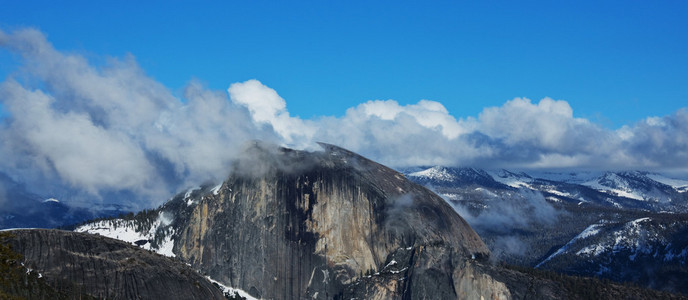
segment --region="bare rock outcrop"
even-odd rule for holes
[[[246,149],[244,158],[237,162],[230,177],[218,190],[201,192],[192,199],[176,199],[163,206],[162,211],[180,212],[174,224],[176,233],[174,251],[180,258],[227,285],[240,288],[257,297],[273,299],[328,299],[340,297],[352,297],[388,299],[460,299],[462,289],[477,284],[488,293],[509,295],[497,282],[484,275],[481,280],[465,280],[460,276],[476,276],[462,271],[467,262],[485,260],[489,255],[489,250],[469,225],[441,198],[423,187],[409,181],[400,173],[341,148],[324,144],[325,152],[298,151],[257,143]]]
[[[37,229],[11,230],[4,241],[15,252],[23,256],[22,260],[25,267],[39,273],[42,280],[61,294],[67,295],[75,294],[73,290],[78,290],[78,295],[88,295],[100,299],[225,299],[221,291],[206,279],[185,264],[120,241],[100,236],[59,230]]]

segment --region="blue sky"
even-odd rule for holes
[[[286,100],[290,113],[306,118],[326,115],[341,116],[348,107],[373,99],[393,99],[405,104],[427,99],[441,102],[455,117],[477,116],[485,106],[498,106],[515,97],[525,97],[535,100],[547,97],[569,101],[576,116],[593,120],[605,127],[617,128],[649,116],[666,116],[688,103],[688,4],[684,1],[579,1],[568,3],[557,1],[481,1],[477,3],[458,2],[336,1],[222,1],[196,4],[185,1],[72,1],[65,3],[50,1],[6,1],[0,11],[0,28],[7,30],[27,26],[39,28],[58,49],[82,54],[95,61],[106,56],[133,55],[147,74],[172,89],[180,89],[192,78],[200,79],[213,89],[226,89],[230,83],[256,79],[273,88]],[[13,61],[2,52],[2,75],[12,71]]]
[[[316,150],[318,141],[339,145],[392,167],[440,165],[471,166],[492,169],[645,170],[688,174],[688,1],[578,1],[566,4],[560,1],[401,2],[361,1],[223,1],[199,3],[167,1],[5,1],[0,10],[0,158],[0,172],[28,186],[40,187],[40,194],[120,201],[123,194],[132,195],[133,202],[162,201],[172,193],[207,180],[226,179],[229,162],[241,157],[245,141],[258,139],[299,149]]]

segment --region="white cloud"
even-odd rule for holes
[[[276,91],[260,83],[259,81],[254,79],[241,83],[232,83],[228,89],[228,92],[233,102],[247,107],[251,114],[255,122],[271,124],[278,115],[286,113],[286,102],[278,95]]]
[[[559,149],[573,147],[572,143],[568,142],[574,133],[573,131],[583,131],[597,136],[599,129],[584,119],[574,118],[572,109],[566,101],[557,101],[546,97],[536,104],[531,103],[530,99],[516,98],[507,102],[503,106],[487,108],[479,115],[479,130],[492,137],[505,140],[507,144],[529,143],[535,146],[551,149]]]
[[[57,113],[50,107],[55,102],[53,98],[38,91],[28,91],[14,81],[7,81],[0,86],[0,92],[11,113],[22,118],[15,118],[8,129],[15,133],[11,142],[22,146],[25,155],[29,155],[43,168],[51,167],[70,184],[79,185],[94,193],[101,188],[113,186],[120,188],[134,189],[142,186],[152,177],[154,172],[151,165],[146,160],[143,152],[128,136],[116,131],[109,131],[92,123],[88,115],[80,113]]]
[[[685,171],[688,167],[688,109],[682,108],[669,116],[648,118],[639,122],[633,126],[624,128],[625,132],[633,132],[630,134],[623,132],[624,140],[619,149],[626,155],[633,158],[636,164],[647,168],[677,170],[681,170]]]
[[[282,137],[285,143],[292,146],[303,147],[309,144],[297,143],[297,140],[306,141],[311,138],[315,130],[299,118],[295,117],[290,117],[289,113],[286,109],[286,102],[278,95],[276,91],[266,86],[254,79],[239,83],[234,83],[227,89],[231,100],[236,104],[246,107],[250,112],[254,122],[261,124],[268,124],[272,126],[273,130]]]
[[[190,184],[212,179],[217,180],[227,175],[227,166],[245,141],[259,139],[278,142],[280,138],[271,131],[256,127],[248,110],[229,101],[226,93],[206,90],[197,82],[189,83],[182,98],[176,97],[164,86],[144,74],[131,55],[122,60],[112,59],[104,66],[96,67],[79,55],[68,54],[55,50],[39,31],[27,29],[7,34],[0,32],[0,45],[21,55],[24,63],[16,76],[23,80],[7,79],[0,88],[0,100],[9,114],[0,127],[0,135],[3,139],[0,149],[0,172],[8,173],[38,187],[63,185],[67,189],[75,189],[89,192],[91,197],[119,191],[130,191],[139,197],[125,201],[152,201],[159,204],[171,192]]]
[[[448,111],[441,103],[428,100],[421,100],[416,104],[401,106],[394,100],[373,100],[360,105],[355,109],[369,117],[375,116],[383,120],[392,121],[403,114],[413,117],[417,123],[424,127],[431,129],[438,130],[448,139],[453,139],[467,131],[453,116],[449,115]]]
[[[343,117],[322,117],[306,120],[290,116],[286,102],[276,91],[256,80],[231,84],[226,92],[206,90],[199,82],[190,82],[181,96],[176,96],[160,83],[148,77],[131,56],[120,59],[111,58],[104,66],[95,66],[82,56],[58,51],[36,30],[26,29],[8,33],[0,32],[0,46],[23,56],[23,66],[0,86],[0,102],[9,116],[0,121],[0,171],[37,186],[64,186],[93,194],[128,191],[143,199],[154,199],[153,203],[160,203],[171,192],[190,184],[226,176],[227,166],[247,140],[259,139],[297,148],[315,149],[314,142],[321,141],[339,145],[391,166],[430,165],[471,165],[481,167],[641,169],[688,169],[688,113],[684,108],[669,116],[649,118],[614,131],[603,128],[583,118],[576,118],[570,105],[565,101],[546,98],[536,102],[523,98],[516,98],[498,107],[485,108],[477,117],[456,118],[440,102],[426,100],[404,106],[393,100],[371,100],[348,109]]]

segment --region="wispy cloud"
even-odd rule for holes
[[[145,75],[131,56],[120,59],[112,59],[104,66],[93,66],[82,56],[56,51],[40,32],[29,28],[8,34],[0,31],[0,46],[22,55],[24,65],[19,74],[5,80],[0,86],[0,100],[10,116],[2,120],[0,152],[4,159],[0,161],[0,171],[7,173],[19,180],[32,183],[37,187],[53,185],[88,192],[86,197],[97,198],[107,192],[124,190],[131,191],[140,198],[132,201],[151,201],[158,204],[167,195],[183,186],[212,179],[217,180],[227,175],[227,166],[241,145],[247,140],[258,139],[279,142],[272,130],[259,127],[246,108],[229,101],[226,93],[204,89],[198,82],[189,82],[182,97],[176,97],[164,86]]]
[[[193,183],[224,178],[228,165],[246,141],[258,139],[298,148],[317,149],[316,140],[336,144],[392,166],[428,165],[433,164],[517,168],[688,169],[688,112],[684,108],[669,116],[651,117],[617,130],[606,129],[588,120],[574,117],[572,107],[565,101],[546,98],[536,102],[523,98],[516,98],[498,107],[487,107],[476,117],[455,117],[439,102],[422,100],[415,104],[402,105],[393,100],[371,100],[348,109],[342,117],[323,116],[311,119],[300,119],[289,114],[287,102],[276,91],[256,80],[230,84],[227,92],[209,90],[193,80],[179,96],[145,74],[131,55],[121,58],[111,58],[103,65],[91,63],[81,55],[56,50],[38,30],[24,29],[8,33],[0,31],[0,47],[22,56],[22,66],[0,84],[0,101],[7,116],[0,120],[0,170],[18,180],[37,186],[77,190],[96,198],[107,192],[128,191],[136,195],[138,201],[158,203],[172,192]]]

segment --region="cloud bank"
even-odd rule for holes
[[[399,167],[417,165],[467,165],[488,168],[552,168],[688,170],[688,112],[684,107],[669,116],[651,117],[617,130],[606,129],[585,119],[574,117],[573,110],[566,101],[546,98],[536,102],[523,98],[515,98],[498,107],[487,107],[476,117],[458,117],[451,115],[441,103],[422,99],[417,104],[401,105],[393,100],[371,100],[348,109],[341,117],[324,116],[312,119],[302,119],[290,115],[286,101],[274,90],[256,80],[232,83],[226,92],[209,90],[192,80],[179,96],[145,74],[131,55],[123,58],[109,58],[105,64],[94,64],[81,55],[56,50],[39,30],[25,29],[8,33],[0,31],[0,48],[21,56],[22,66],[0,84],[0,102],[3,112],[0,122],[0,171],[45,193],[68,190],[90,198],[101,199],[107,194],[125,191],[132,195],[132,202],[155,205],[180,188],[207,180],[218,180],[225,177],[228,164],[246,141],[258,139],[296,148],[317,149],[316,141],[336,144],[389,165]]]
[[[99,199],[105,194],[128,190],[135,198],[133,202],[150,201],[156,204],[181,187],[209,180],[218,180],[227,175],[226,167],[244,142],[251,139],[260,139],[280,143],[279,135],[254,120],[246,108],[229,100],[226,93],[204,89],[198,82],[190,82],[180,97],[175,97],[166,87],[146,76],[131,56],[120,59],[111,58],[105,66],[94,66],[82,56],[56,51],[39,31],[28,29],[8,34],[0,31],[0,46],[21,55],[23,62],[22,68],[0,84],[0,100],[7,113],[0,126],[0,154],[4,159],[0,160],[0,170],[21,182],[27,182],[44,193],[62,193],[83,192],[84,197]]]

